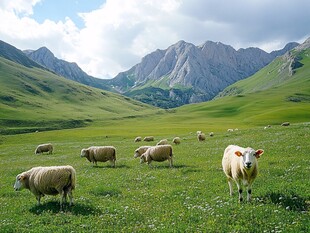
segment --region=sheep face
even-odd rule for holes
[[[19,175],[16,176],[16,180],[14,185],[14,189],[15,191],[19,191],[23,189],[24,187],[24,182],[23,182],[26,178],[26,177],[19,174]]]
[[[86,149],[82,149],[81,152],[80,156],[83,157],[87,157],[89,153],[90,152]]]
[[[134,158],[136,158],[140,157],[141,153],[140,155],[138,148],[137,150],[135,150]]]
[[[244,168],[247,169],[251,169],[251,167],[255,164],[256,160],[256,159],[260,158],[260,155],[262,155],[264,151],[260,149],[256,151],[255,150],[251,148],[247,148],[243,153],[239,151],[236,151],[235,154],[236,156],[241,157],[242,157],[242,163]]]

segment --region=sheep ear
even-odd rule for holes
[[[242,156],[242,153],[239,151],[235,151],[235,155],[239,156],[238,157]]]
[[[25,175],[21,175],[19,178],[19,180],[23,181],[24,179],[25,181],[26,177]]]
[[[256,158],[260,158],[260,157],[264,152],[264,150],[260,149],[258,150],[256,150],[255,155]]]

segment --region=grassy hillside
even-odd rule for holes
[[[126,117],[134,117],[147,115],[159,111],[155,108],[141,103],[125,97],[76,83],[63,78],[38,68],[28,68],[9,61],[0,57],[0,130],[3,132],[10,129],[14,131],[14,127],[29,129],[36,129],[70,127],[78,126],[97,119],[114,119]]]

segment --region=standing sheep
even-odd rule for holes
[[[97,161],[100,162],[105,162],[109,160],[111,164],[112,167],[115,167],[116,155],[116,151],[115,147],[111,146],[93,146],[86,149],[82,149],[81,152],[81,157],[86,157],[89,162],[91,162],[97,166]]]
[[[71,191],[75,189],[76,181],[76,173],[75,169],[71,166],[67,165],[68,166],[62,166],[40,167],[35,167],[16,176],[16,180],[14,186],[15,191],[22,190],[24,188],[28,189],[35,195],[37,200],[37,204],[40,205],[40,199],[45,195],[55,195],[60,194],[61,197],[60,202],[61,209],[63,204],[66,201],[67,193],[70,199],[70,205],[74,204],[73,203],[73,196]]]
[[[258,173],[258,166],[257,159],[265,152],[261,149],[257,150],[250,148],[244,148],[234,145],[229,145],[225,150],[223,155],[222,164],[223,170],[228,179],[228,182],[231,196],[233,192],[232,183],[234,180],[238,188],[239,195],[239,199],[240,203],[243,200],[242,195],[242,186],[241,188],[242,182],[247,188],[247,201],[251,201],[251,187]]]
[[[168,140],[167,139],[163,139],[159,141],[156,145],[167,145],[168,144]]]
[[[146,152],[141,155],[140,159],[140,163],[144,163],[146,162],[149,166],[152,161],[154,161],[161,162],[167,160],[169,161],[169,164],[171,168],[173,165],[173,161],[172,157],[173,155],[172,150],[172,146],[170,145],[160,145],[158,146],[154,146],[149,148]]]
[[[48,152],[48,154],[52,154],[53,150],[53,145],[50,143],[46,143],[48,144],[44,144],[38,145],[35,151],[35,154],[39,154],[42,153],[43,155],[43,152]]]
[[[197,136],[197,138],[199,142],[204,141],[205,141],[206,137],[204,133],[199,133]]]
[[[135,150],[134,158],[142,157],[140,156],[147,151],[147,149],[151,147],[152,146],[142,146],[138,148]]]
[[[173,141],[172,142],[177,145],[179,145],[181,141],[182,140],[178,137],[173,138]]]

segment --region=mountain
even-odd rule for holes
[[[90,76],[81,69],[76,63],[72,62],[72,63],[56,58],[52,52],[46,47],[42,47],[37,50],[33,51],[34,50],[25,50],[24,53],[31,59],[37,63],[43,66],[59,75],[71,80],[90,86],[98,88],[105,90],[109,90],[112,91],[112,88],[105,84],[105,80],[97,78]]]
[[[184,121],[195,122],[195,119],[202,119],[201,124],[208,121],[208,128],[212,128],[213,122],[221,122],[229,128],[246,127],[250,125],[264,126],[269,125],[279,125],[283,122],[288,121],[292,123],[306,122],[301,127],[309,127],[310,110],[310,37],[305,42],[272,61],[272,62],[250,77],[235,83],[226,88],[213,100],[201,103],[185,105],[175,109],[175,115]]]
[[[67,79],[47,70],[27,57],[23,52],[8,44],[1,42],[0,59],[0,134],[7,134],[48,130],[81,127],[91,123],[95,120],[109,120],[110,125],[115,120],[126,118],[130,118],[143,117],[147,115],[157,113],[158,109],[118,94],[84,85]]]
[[[35,67],[39,68],[43,68],[42,66],[30,59],[21,51],[13,46],[5,42],[0,40],[0,57],[10,60],[16,63],[20,64],[29,68]]]
[[[283,55],[277,58],[268,65],[256,73],[252,76],[248,78],[235,83],[226,88],[214,98],[220,98],[226,96],[230,96],[243,95],[247,93],[252,93],[266,90],[271,89],[277,89],[283,86],[294,83],[300,85],[290,88],[296,92],[300,92],[303,88],[309,90],[310,95],[310,86],[306,83],[302,82],[310,82],[310,66],[309,62],[310,50],[310,37],[305,42],[299,45],[293,49],[287,52]],[[304,99],[309,99],[310,102],[310,96]],[[297,82],[301,81],[302,83]]]
[[[200,46],[196,46],[190,43],[183,41],[182,40],[164,50],[157,50],[142,58],[141,62],[130,69],[117,75],[114,79],[108,80],[108,84],[112,86],[117,91],[125,95],[141,101],[147,103],[164,108],[168,108],[180,106],[186,104],[206,101],[211,99],[226,87],[235,82],[250,76],[271,62],[276,57],[282,55],[287,51],[298,45],[298,43],[290,43],[281,50],[268,53],[258,48],[249,48],[236,50],[232,47],[219,42],[208,41]]]

